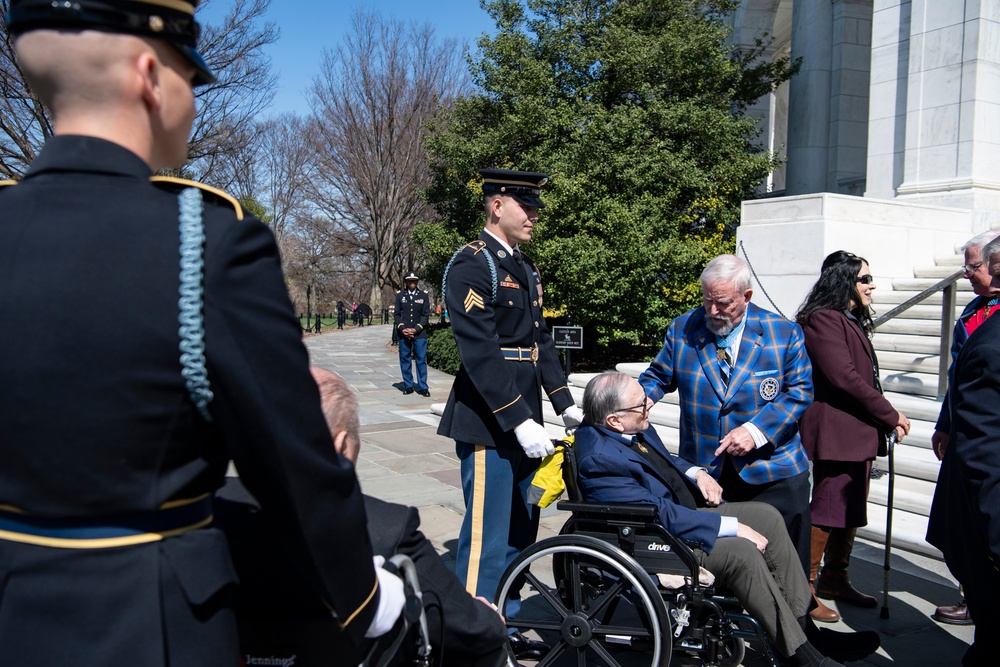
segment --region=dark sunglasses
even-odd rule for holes
[[[866,285],[868,285],[874,282],[874,277],[870,274],[867,275],[856,277],[856,282]]]

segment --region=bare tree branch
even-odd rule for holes
[[[351,30],[339,48],[325,52],[320,75],[314,84],[312,127],[317,135],[308,197],[330,222],[331,233],[363,251],[371,276],[371,307],[381,309],[383,287],[400,287],[403,272],[411,266],[414,256],[408,235],[417,222],[429,220],[434,214],[420,195],[431,181],[423,146],[428,124],[440,106],[467,85],[459,45],[454,40],[436,41],[431,27],[411,25],[360,10],[353,15]]]
[[[224,187],[226,183],[216,182],[232,178],[231,164],[226,162],[248,149],[254,134],[253,127],[254,117],[268,105],[273,97],[276,81],[270,72],[270,62],[262,48],[278,39],[278,31],[273,22],[263,20],[271,0],[226,0],[232,7],[219,26],[203,26],[199,49],[218,79],[216,83],[196,89],[196,97],[199,110],[189,144],[189,164],[181,171],[186,176]],[[0,45],[0,175],[4,178],[21,178],[46,139],[53,134],[51,115],[30,89],[17,62],[5,19],[10,0],[0,0],[0,27],[2,34]],[[200,10],[215,0],[205,0],[198,6]]]

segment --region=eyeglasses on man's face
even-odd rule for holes
[[[649,412],[651,406],[648,398],[644,398],[642,403],[632,407],[620,408],[614,412],[639,412],[641,418],[645,418]]]
[[[981,261],[980,262],[969,264],[964,264],[962,267],[965,274],[971,274],[976,272],[985,262]]]
[[[873,283],[874,279],[871,274],[856,277],[856,282],[866,285]]]

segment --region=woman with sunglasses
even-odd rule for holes
[[[806,348],[813,366],[814,401],[800,420],[800,434],[809,459],[813,462],[811,561],[809,578],[816,595],[866,607],[878,606],[875,598],[855,590],[848,576],[848,566],[857,528],[866,525],[870,467],[877,454],[885,455],[885,435],[895,428],[900,441],[910,430],[910,421],[884,398],[878,376],[878,362],[871,341],[874,331],[870,296],[876,288],[867,260],[845,251],[835,251],[824,260],[820,275],[795,319],[803,327]],[[841,617],[817,599],[817,607],[809,613],[815,621],[834,622]],[[817,575],[821,559],[825,563],[818,580]]]

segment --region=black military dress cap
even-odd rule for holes
[[[478,173],[484,178],[483,189],[483,195],[499,194],[511,196],[523,205],[542,209],[545,205],[539,197],[542,188],[549,180],[547,175],[542,173],[497,169],[481,169]]]
[[[412,269],[404,277],[404,282],[413,281],[419,281],[420,279],[416,273]]]
[[[37,29],[95,30],[133,35],[164,40],[180,52],[196,69],[194,85],[213,83],[217,79],[196,48],[200,28],[194,17],[197,0],[11,0],[6,19],[10,33],[15,36]]]

